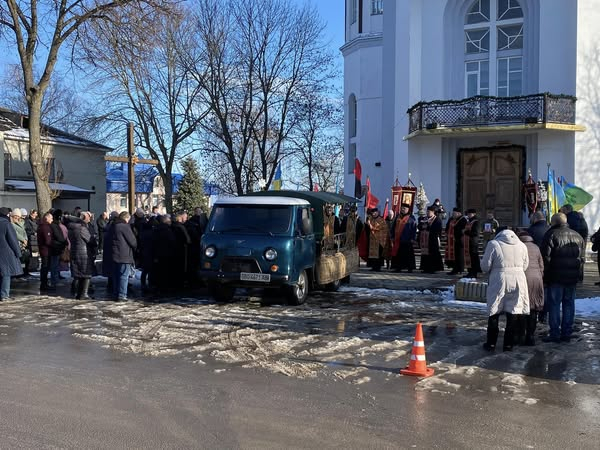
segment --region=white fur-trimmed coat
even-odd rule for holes
[[[489,273],[489,277],[487,293],[487,299],[488,312],[490,316],[504,312],[514,314],[529,314],[530,308],[527,282],[525,272],[529,263],[527,247],[523,244],[514,232],[510,230],[505,230],[497,234],[495,238],[488,243],[481,262],[481,267],[484,273]]]

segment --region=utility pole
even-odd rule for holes
[[[127,130],[127,157],[111,156],[106,156],[104,160],[112,162],[124,162],[128,163],[128,207],[130,214],[134,214],[135,210],[135,165],[138,164],[158,165],[160,161],[153,159],[139,159],[135,153],[134,144],[134,126],[132,122],[129,122]]]

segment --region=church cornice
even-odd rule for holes
[[[359,49],[372,47],[381,46],[383,42],[383,33],[369,33],[371,34],[361,35],[356,37],[342,46],[340,49],[341,52],[344,57],[353,52]]]

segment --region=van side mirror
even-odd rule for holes
[[[304,235],[312,234],[313,231],[312,222],[310,219],[311,218],[303,218],[302,221],[302,231]]]

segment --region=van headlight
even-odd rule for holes
[[[275,260],[277,257],[277,252],[275,249],[271,248],[270,248],[265,251],[264,256],[266,260],[271,261]]]
[[[213,246],[207,246],[204,252],[205,256],[209,258],[213,258],[216,254],[216,248]]]

